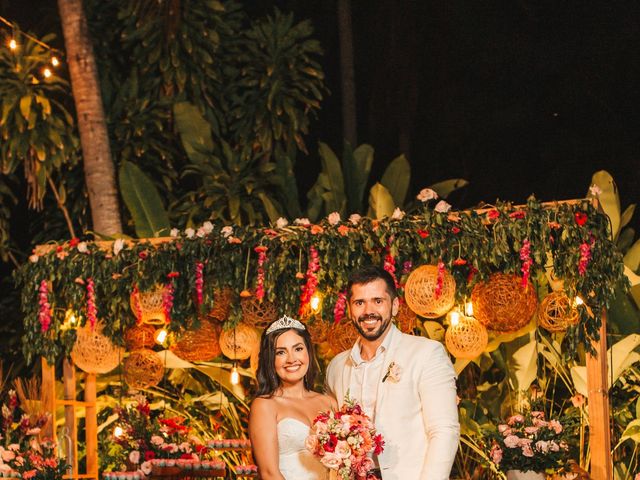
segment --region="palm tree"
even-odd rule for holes
[[[120,217],[119,202],[115,179],[115,168],[112,160],[106,123],[98,80],[98,75],[93,48],[89,35],[87,21],[82,4],[82,0],[58,0],[58,5],[66,47],[73,96],[75,103],[83,157],[86,184],[88,192],[94,231],[103,234],[110,235],[121,233],[122,229]]]

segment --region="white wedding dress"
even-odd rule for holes
[[[280,471],[286,480],[325,480],[329,478],[328,469],[322,465],[318,459],[310,452],[305,448],[305,441],[310,432],[310,427],[300,420],[286,417],[279,421],[277,425],[277,431],[279,451],[279,467]]]

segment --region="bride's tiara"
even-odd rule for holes
[[[305,325],[299,321],[285,315],[270,325],[266,331],[266,335],[278,330],[291,328],[301,330],[306,330]]]

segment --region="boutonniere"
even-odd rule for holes
[[[395,383],[400,382],[401,369],[399,365],[392,361],[389,365],[387,371],[382,379],[383,384],[387,379]]]

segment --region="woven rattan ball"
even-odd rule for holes
[[[499,273],[494,273],[487,282],[477,284],[472,291],[472,299],[474,315],[487,329],[500,332],[515,332],[529,323],[537,307],[537,296],[532,285],[528,284],[526,288],[522,288],[522,280],[519,276]]]
[[[304,322],[314,344],[322,343],[327,341],[329,331],[330,327],[329,323],[317,317],[312,320]]]
[[[230,359],[235,360],[243,360],[249,358],[252,352],[256,347],[259,342],[260,337],[258,331],[253,327],[242,322],[232,329],[222,331],[219,338],[220,347],[224,355]]]
[[[488,333],[486,328],[477,319],[470,317],[460,316],[458,322],[447,329],[445,336],[445,341],[448,351],[455,357],[461,359],[473,359],[479,356],[485,349],[488,343]]]
[[[233,292],[230,288],[226,287],[224,288],[214,290],[213,297],[213,307],[208,314],[208,317],[223,323],[228,317],[231,304],[233,297]]]
[[[275,304],[266,300],[261,301],[254,297],[250,297],[242,300],[241,304],[243,315],[242,319],[244,323],[260,328],[265,328],[277,318],[277,310]]]
[[[396,323],[399,329],[404,333],[413,334],[414,329],[416,325],[417,320],[417,316],[415,312],[408,306],[406,302],[401,300],[399,305],[399,309],[396,318]]]
[[[155,329],[153,326],[146,324],[141,324],[130,328],[126,330],[124,338],[127,350],[131,351],[146,348],[153,347],[155,342],[154,337],[155,333]]]
[[[405,300],[411,309],[418,315],[428,318],[435,318],[440,317],[447,313],[454,305],[456,285],[453,277],[449,272],[445,270],[443,280],[442,289],[437,296],[436,291],[438,275],[438,267],[431,265],[423,265],[412,272],[407,280],[405,287]]]
[[[141,349],[130,353],[123,363],[123,372],[125,381],[131,388],[138,389],[148,388],[157,385],[162,379],[164,372],[164,365],[159,355],[154,351],[147,349]]]
[[[340,323],[332,325],[329,330],[327,340],[331,350],[334,355],[351,348],[357,339],[358,337],[358,333],[352,322],[345,318]]]
[[[88,373],[101,374],[107,373],[118,366],[122,357],[122,349],[114,345],[108,337],[102,334],[103,326],[99,321],[92,330],[89,324],[78,329],[75,343],[71,353],[72,360],[80,369]]]
[[[141,316],[138,320],[145,324],[156,325],[164,324],[166,319],[163,302],[163,293],[166,287],[158,285],[151,290],[143,292],[132,292],[130,299],[130,305],[133,312],[136,317]]]
[[[175,344],[170,347],[171,351],[184,360],[191,362],[204,361],[213,359],[221,354],[221,349],[219,344],[220,326],[214,325],[212,321],[202,320],[199,328],[186,331]]]
[[[562,291],[549,293],[542,301],[538,309],[538,324],[550,332],[561,332],[566,330],[568,326],[577,324],[579,320],[579,311],[573,306],[572,302],[566,294]]]

